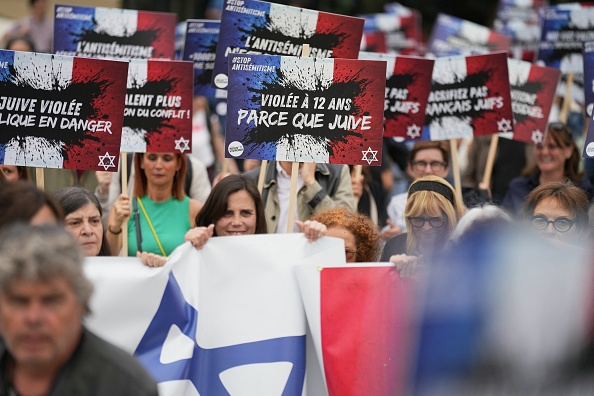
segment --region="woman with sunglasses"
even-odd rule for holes
[[[529,193],[541,184],[552,182],[563,182],[567,179],[586,192],[589,201],[594,195],[594,188],[589,181],[579,169],[580,155],[571,133],[567,126],[561,123],[552,123],[549,127],[544,142],[534,145],[535,164],[524,171],[523,176],[512,179],[501,206],[513,213],[521,213],[524,200]]]
[[[527,195],[523,208],[523,214],[530,222],[532,228],[542,233],[546,238],[563,243],[576,244],[583,244],[590,233],[588,218],[589,202],[586,193],[580,188],[569,182],[553,182],[540,185]]]
[[[424,259],[442,250],[465,211],[464,207],[451,185],[442,178],[430,175],[418,179],[409,186],[407,202],[405,208],[405,219],[407,227],[406,254],[398,254],[391,257],[390,261],[396,265],[402,277],[408,277],[417,270]]]

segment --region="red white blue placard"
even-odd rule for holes
[[[361,52],[358,58],[366,60],[383,60],[387,62],[386,85],[384,103],[384,137],[397,137],[408,140],[417,140],[421,138],[421,134],[425,119],[425,110],[429,94],[431,90],[432,75],[434,60],[416,57],[410,57],[388,54],[380,54]]]
[[[365,22],[364,29],[364,33],[381,32],[385,34],[386,42],[388,49],[402,54],[415,54],[419,53],[420,44],[422,40],[422,33],[420,23],[420,14],[412,12],[406,16],[393,13],[374,14],[364,15]]]
[[[513,117],[507,61],[507,54],[503,52],[463,57],[440,58],[436,59],[433,70],[432,81],[432,88],[426,109],[426,116],[423,138],[433,140],[444,140],[513,131]]]
[[[116,171],[119,157],[128,64],[123,62],[35,53],[16,52],[0,50],[0,149],[0,164],[86,170],[99,170]]]
[[[174,47],[176,15],[172,13],[164,13],[106,8],[63,5],[55,5],[53,50],[57,54],[112,59],[174,59]]]
[[[548,5],[548,0],[500,0],[496,18],[494,22],[494,28],[496,31],[511,37],[512,41],[511,52],[515,58],[529,61],[533,61],[539,43],[541,32],[539,16],[539,10]]]
[[[544,138],[551,108],[555,97],[555,92],[560,76],[560,71],[553,68],[538,66],[528,62],[512,59],[508,59],[508,65],[510,80],[512,104],[516,129],[506,137],[532,144],[542,143]]]
[[[229,79],[229,91],[234,93],[229,97],[226,136],[226,155],[230,157],[305,162],[381,165],[381,156],[386,62],[343,59],[330,59],[286,57],[267,55],[232,54],[230,58]]]
[[[511,44],[511,37],[501,34],[479,24],[444,14],[439,14],[433,30],[429,45],[429,51],[438,57],[464,55],[479,54],[497,51],[508,51]]]
[[[309,56],[319,58],[347,58],[356,59],[359,51],[364,23],[363,19],[328,13],[254,0],[225,0],[221,20],[221,31],[217,48],[213,83],[217,88],[225,89],[227,85],[228,58],[230,54],[237,53],[262,54],[273,54],[285,56],[301,56],[303,45],[309,44],[311,51]]]
[[[131,60],[128,75],[124,124],[122,136],[122,152],[177,152],[182,153],[191,151],[192,114],[193,94],[193,63],[184,61],[156,60]]]

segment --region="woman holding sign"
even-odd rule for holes
[[[513,213],[520,214],[524,200],[531,191],[542,184],[550,182],[562,182],[569,180],[586,192],[590,201],[594,194],[594,188],[589,181],[579,169],[580,155],[577,148],[570,130],[564,123],[552,123],[549,127],[544,142],[534,145],[534,151],[536,164],[524,171],[522,176],[512,180],[503,201],[502,206]]]
[[[420,178],[413,182],[409,188],[407,201],[404,214],[408,232],[406,247],[406,254],[398,254],[391,257],[389,261],[396,265],[401,277],[408,277],[418,270],[427,258],[429,259],[443,249],[455,228],[458,222],[465,212],[465,209],[451,185],[442,178],[430,175]]]
[[[195,225],[195,217],[203,204],[187,197],[184,192],[184,185],[186,170],[186,156],[174,153],[137,153],[134,159],[134,169],[136,175],[132,199],[122,193],[113,206],[108,220],[107,231],[108,242],[112,248],[112,254],[117,254],[122,247],[122,226],[124,221],[128,221],[128,256],[139,256],[144,263],[150,266],[160,266],[164,264],[167,256],[178,246],[183,243],[185,233]]]

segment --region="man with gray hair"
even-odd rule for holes
[[[0,352],[0,396],[36,395],[119,396],[153,396],[158,394],[156,382],[132,356],[98,337],[83,326],[82,319],[89,310],[88,305],[92,290],[92,285],[83,273],[82,263],[84,257],[78,245],[64,229],[55,225],[31,226],[19,224],[5,229],[0,237]]]

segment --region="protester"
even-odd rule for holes
[[[108,220],[107,231],[107,239],[113,254],[117,255],[122,246],[122,226],[125,220],[128,224],[128,248],[127,255],[140,257],[145,264],[152,266],[163,265],[168,255],[179,245],[183,243],[186,232],[195,225],[195,217],[203,204],[186,196],[183,190],[186,172],[186,155],[171,153],[145,153],[135,155],[134,160],[135,180],[132,200],[127,194],[121,194],[113,206]],[[134,216],[130,217],[132,207],[134,207]]]
[[[417,141],[409,154],[407,168],[407,172],[413,181],[425,176],[434,175],[443,178],[447,177],[449,170],[449,161],[450,153],[446,142],[440,141]],[[407,224],[404,216],[408,193],[394,195],[387,206],[388,222],[389,227],[382,231],[386,240],[398,235],[407,230]]]
[[[550,182],[563,182],[567,179],[585,191],[590,201],[594,193],[594,188],[589,181],[579,169],[581,157],[570,131],[566,125],[559,123],[554,123],[549,126],[544,142],[534,145],[535,165],[523,172],[524,176],[513,179],[501,205],[512,213],[521,213],[524,200],[533,189],[542,184]]]
[[[530,222],[533,228],[548,238],[559,242],[579,245],[587,243],[587,238],[590,234],[588,211],[590,205],[586,194],[584,190],[567,181],[562,183],[554,182],[542,184],[534,189],[526,198],[523,207],[523,214]]]
[[[60,205],[64,213],[64,222],[66,228],[80,245],[86,256],[110,256],[111,254],[101,219],[102,215],[101,206],[95,195],[86,189],[79,187],[67,187],[57,191],[53,195]]]
[[[4,41],[8,40],[13,36],[21,36],[25,35],[29,37],[34,44],[34,51],[50,53],[52,49],[53,29],[52,19],[47,17],[48,4],[47,0],[29,0],[30,16],[15,22],[9,27],[4,36]]]
[[[448,182],[439,177],[430,175],[418,179],[411,184],[408,193],[408,198],[405,210],[405,217],[407,224],[406,254],[397,254],[390,257],[390,261],[395,264],[402,277],[408,277],[421,267],[425,259],[431,260],[432,256],[441,251],[450,237],[465,210],[453,188]]]
[[[354,196],[357,203],[357,212],[363,214],[371,219],[378,226],[385,224],[387,216],[384,201],[384,191],[381,183],[373,178],[371,167],[363,166],[361,170],[361,174],[357,176],[357,171],[355,166],[349,166],[351,174],[351,182]],[[390,176],[392,177],[391,169],[387,166],[390,171]]]
[[[299,168],[299,174],[297,191],[296,219],[303,221],[307,220],[315,213],[329,208],[345,206],[354,211],[355,205],[348,165],[319,164],[313,163],[300,163]],[[262,193],[262,197],[265,207],[268,232],[281,233],[287,232],[288,211],[292,163],[281,161],[268,161]],[[258,180],[260,166],[246,173],[254,182]],[[298,225],[293,229],[297,231]]]
[[[268,230],[266,220],[264,206],[254,181],[246,175],[229,175],[217,183],[196,218],[196,227],[186,233],[185,240],[191,242],[196,248],[200,249],[206,244],[210,237],[217,236],[230,236],[260,234],[266,234]],[[308,240],[313,241],[326,234],[326,226],[316,221],[296,221],[298,227],[305,235]]]
[[[0,238],[0,332],[3,342],[0,346],[0,395],[91,395],[103,396],[158,395],[156,382],[132,356],[96,336],[83,326],[82,321],[89,308],[92,286],[84,274],[82,265],[83,255],[78,245],[62,227],[46,225],[33,227],[20,224],[7,228]]]
[[[62,222],[63,218],[62,210],[53,198],[29,181],[17,181],[8,183],[0,183],[0,229],[14,222],[24,222],[32,224],[57,223]]]
[[[28,52],[35,52],[35,46],[33,42],[28,35],[15,35],[10,37],[7,41],[5,46],[7,50],[15,51]]]
[[[381,251],[381,236],[377,225],[372,222],[369,217],[359,213],[351,211],[343,206],[339,208],[333,208],[319,212],[313,215],[310,220],[319,222],[325,225],[328,229],[326,235],[343,239],[345,244],[345,250],[346,262],[350,263],[357,262],[377,262]]]
[[[5,177],[7,181],[26,180],[30,180],[30,177],[26,167],[22,166],[0,165],[0,171]]]
[[[512,223],[512,219],[509,213],[500,207],[489,204],[475,207],[466,212],[461,218],[451,235],[449,242],[452,246],[458,245],[468,240],[472,240],[474,234],[485,232],[491,232],[495,233],[500,231]]]

